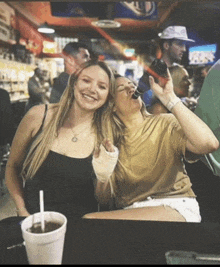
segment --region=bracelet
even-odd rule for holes
[[[170,100],[166,106],[169,111],[171,112],[173,108],[177,103],[181,102],[181,99],[179,98],[175,98],[177,99],[172,100],[174,101]]]

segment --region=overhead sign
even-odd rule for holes
[[[141,20],[154,20],[158,18],[157,9],[157,5],[155,2],[147,1],[137,1],[129,2],[123,1],[125,2],[120,2],[116,4],[116,9],[115,7],[116,13],[115,17],[120,18],[129,18]]]
[[[140,20],[153,20],[157,19],[158,14],[157,13],[157,3],[149,1],[134,1],[126,2],[128,1],[118,2],[60,2],[53,1],[55,2],[50,2],[52,15],[62,17],[84,17],[97,18],[104,17],[109,18],[111,15],[111,19],[118,18],[130,18]]]

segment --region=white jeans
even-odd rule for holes
[[[201,219],[199,205],[196,199],[196,198],[189,197],[175,198],[165,198],[153,199],[150,197],[148,197],[147,200],[139,202],[135,202],[131,205],[127,207],[123,208],[125,209],[136,208],[144,207],[163,206],[168,206],[176,210],[185,218],[186,222],[201,222]]]

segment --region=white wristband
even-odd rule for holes
[[[181,99],[179,98],[177,98],[173,100],[170,100],[166,106],[169,111],[171,112],[173,108],[177,103],[181,102]]]

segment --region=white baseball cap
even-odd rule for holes
[[[193,40],[188,38],[187,32],[185,27],[183,26],[170,26],[163,30],[163,31],[161,35],[160,36],[161,39],[176,39],[191,42],[196,42]]]

